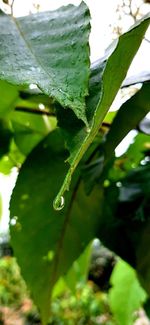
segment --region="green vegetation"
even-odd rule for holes
[[[150,84],[148,78],[141,75],[142,87],[125,102],[115,114],[109,112],[110,107],[120,88],[131,85],[124,80],[129,67],[140,46],[150,22],[150,15],[145,16],[110,46],[104,57],[90,67],[89,52],[90,12],[83,1],[78,7],[70,5],[53,12],[47,12],[20,18],[15,18],[0,12],[0,147],[0,172],[8,175],[14,166],[18,169],[18,176],[10,202],[10,228],[11,244],[25,282],[38,309],[42,325],[47,325],[50,318],[50,307],[53,311],[54,324],[66,322],[73,324],[80,323],[79,319],[83,319],[83,323],[95,324],[100,313],[109,314],[106,324],[133,325],[134,313],[146,300],[146,294],[137,280],[135,269],[142,285],[149,295],[150,291],[150,260],[149,256],[150,204],[150,157],[149,120],[145,117],[150,109]],[[131,266],[122,261],[117,264],[111,279],[112,287],[108,294],[96,293],[93,288],[86,284],[91,250],[90,244],[96,237]],[[121,157],[115,157],[115,149],[132,129],[138,130],[133,142]],[[23,294],[13,287],[9,296],[8,292],[2,299],[10,304],[16,294],[19,301]],[[66,286],[75,294],[64,293]],[[57,303],[57,297],[63,293],[63,299]],[[124,290],[124,280],[127,276],[128,285]],[[67,304],[69,316],[63,309]],[[0,263],[10,263],[7,259]],[[20,281],[20,288],[24,286]],[[76,286],[81,282],[81,287]]]

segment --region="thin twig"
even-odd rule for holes
[[[42,110],[35,108],[30,108],[21,106],[17,106],[16,108],[15,106],[15,111],[18,111],[28,113],[40,115],[54,116],[56,115],[52,112],[47,111],[49,110]]]

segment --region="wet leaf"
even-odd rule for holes
[[[3,15],[0,20],[0,47],[1,51],[0,60],[0,79],[8,81],[13,84],[25,85],[35,84],[46,94],[60,102],[62,106],[72,108],[77,116],[86,122],[85,105],[85,98],[88,94],[89,64],[90,66],[89,55],[89,47],[88,43],[90,28],[90,14],[86,5],[83,1],[78,7],[71,5],[64,7],[52,12],[45,12],[27,16],[28,17],[15,18],[7,15]]]

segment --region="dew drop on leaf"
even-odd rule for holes
[[[60,199],[57,198],[54,200],[53,207],[56,211],[62,210],[65,204],[65,200],[63,196],[61,196]]]

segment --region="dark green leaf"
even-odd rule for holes
[[[97,236],[105,245],[133,266],[137,271],[142,284],[148,293],[150,293],[150,268],[149,244],[150,220],[150,162],[145,165],[138,168],[127,174],[127,176],[117,184],[113,184],[105,189],[104,195],[105,199],[103,207],[103,212],[101,214]]]
[[[71,5],[64,7],[52,12],[46,12],[15,19],[15,18],[5,15],[0,19],[0,47],[1,51],[0,58],[0,79],[8,81],[14,84],[35,84],[46,94],[57,100],[62,106],[72,108],[77,116],[86,122],[85,107],[85,98],[88,94],[89,63],[89,47],[88,43],[90,28],[90,14],[86,5],[83,1],[78,7]]]
[[[22,273],[33,295],[34,300],[39,308],[42,316],[43,324],[46,324],[48,318],[51,292],[54,285],[60,276],[66,273],[69,269],[74,260],[76,260],[94,236],[96,231],[99,218],[100,208],[100,202],[102,198],[102,194],[100,190],[96,188],[89,196],[85,195],[82,182],[80,182],[78,174],[76,174],[70,191],[66,199],[65,208],[57,212],[53,208],[53,200],[68,168],[67,164],[64,164],[67,154],[60,133],[56,130],[50,134],[47,138],[34,149],[25,162],[22,167],[13,193],[10,206],[11,216],[11,224],[15,224],[10,227],[12,242],[15,254],[21,267]],[[86,232],[84,225],[86,225]]]
[[[58,116],[60,126],[61,126],[70,152],[70,156],[68,160],[71,166],[67,174],[63,184],[55,200],[55,206],[59,205],[60,199],[64,192],[69,189],[69,185],[71,181],[71,177],[76,167],[89,146],[92,142],[98,130],[118,91],[130,65],[141,43],[143,37],[149,25],[150,17],[146,16],[134,26],[128,32],[121,36],[119,40],[112,44],[112,46],[106,54],[105,60],[92,68],[91,75],[89,96],[87,99],[87,114],[89,125],[89,129],[85,128],[83,124],[75,121],[73,114],[70,118],[66,118],[64,113]],[[75,128],[71,128],[73,124]],[[69,125],[68,120],[71,121]]]
[[[9,151],[9,152],[0,159],[0,172],[6,175],[10,174],[11,171],[13,167],[17,167],[19,169],[25,158],[21,153],[18,148],[15,144],[13,140],[12,140],[10,144]]]
[[[139,123],[149,111],[150,109],[150,83],[145,83],[139,91],[122,105],[115,117],[112,124],[110,129],[106,137],[106,139],[104,147],[106,159],[109,159],[117,146],[128,133],[132,129],[136,128]]]
[[[110,128],[108,132],[105,137],[105,140],[99,149],[99,158],[90,164],[85,168],[86,175],[85,176],[88,180],[88,187],[90,190],[97,180],[99,182],[104,180],[107,173],[110,167],[113,162],[112,158],[115,152],[115,149],[128,133],[128,132],[137,127],[139,123],[148,112],[149,112],[150,108],[149,93],[150,95],[150,83],[144,83],[141,89],[133,96],[123,104],[114,118]],[[139,149],[133,145],[134,152],[137,148],[137,155],[142,158],[143,154]],[[135,162],[127,160],[128,167],[132,165]],[[131,153],[132,155],[132,148],[128,151],[127,155]],[[134,161],[136,157],[134,155],[133,159]]]

